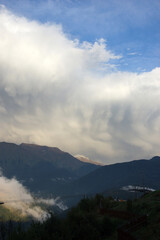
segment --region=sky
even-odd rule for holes
[[[101,0],[64,0],[0,0],[0,123],[1,127],[0,136],[0,141],[13,142],[19,144],[23,142],[57,147],[72,154],[85,156],[93,160],[108,164],[152,157],[160,154],[160,40],[160,0],[154,0]]]

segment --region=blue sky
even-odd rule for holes
[[[159,65],[160,51],[160,13],[159,15],[160,7],[160,2],[157,0],[150,1],[150,0],[102,0],[99,1],[93,0],[80,1],[76,0],[52,0],[46,1],[42,0],[38,1],[32,0],[8,0],[10,1],[0,0],[0,3],[6,6],[9,10],[18,15],[27,17],[28,19],[37,20],[43,23],[47,22],[61,24],[65,33],[69,35],[71,39],[77,38],[81,41],[86,41],[93,42],[103,37],[107,42],[108,48],[117,55],[121,55],[124,57],[118,63],[117,67],[119,70],[139,72],[145,71],[149,71]]]
[[[0,118],[1,131],[0,136],[0,141],[20,143],[25,142],[58,147],[74,155],[84,155],[93,160],[109,163],[144,158],[149,158],[155,155],[160,155],[160,145],[159,141],[160,131],[160,16],[160,0],[138,0],[91,0],[68,0],[64,1],[60,0],[36,1],[32,0],[0,0]]]

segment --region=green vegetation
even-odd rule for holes
[[[138,212],[141,214],[146,214],[148,217],[147,222],[148,220],[147,227],[144,227],[136,231],[135,234],[137,236],[141,236],[141,239],[153,240],[157,240],[160,239],[160,191],[157,191],[149,194],[147,194],[135,202],[135,206],[134,207],[136,212]]]
[[[29,239],[38,240],[86,240],[90,239],[95,240],[112,240],[117,239],[117,229],[122,225],[122,229],[138,239],[156,240],[160,239],[160,191],[156,191],[145,195],[139,199],[124,201],[115,201],[111,198],[106,198],[98,194],[93,198],[86,198],[81,200],[77,206],[69,210],[65,218],[57,217],[52,214],[48,220],[42,223],[38,222],[32,222],[27,231],[24,229],[20,223],[10,229],[10,225],[5,226],[4,224],[0,226],[2,240],[31,240]],[[134,224],[141,216],[145,216],[146,221],[142,225],[140,221],[140,224],[134,228]],[[129,227],[127,231],[126,225],[132,227],[132,229]],[[2,232],[3,234],[5,237],[2,236]]]
[[[1,205],[0,208],[0,222],[3,222],[10,221],[10,220],[18,222],[19,221],[23,221],[27,220],[27,217],[22,216],[20,213],[20,211],[6,208]]]

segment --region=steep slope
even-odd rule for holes
[[[68,153],[64,152],[59,149],[45,146],[40,146],[32,144],[25,144],[17,145],[12,143],[8,143],[2,142],[0,145],[0,166],[2,170],[4,175],[9,178],[15,176],[18,180],[23,181],[24,185],[25,185],[34,191],[39,191],[39,190],[47,192],[54,191],[54,192],[59,191],[62,185],[67,182],[77,178],[84,175],[97,168],[98,166],[91,164],[87,163],[83,163],[72,156]]]
[[[145,186],[153,188],[158,189],[160,188],[160,157],[155,157],[150,160],[137,160],[129,162],[114,164],[101,167],[98,169],[79,179],[69,185],[68,190],[72,189],[72,193],[76,194],[87,193],[91,193],[102,192],[107,190],[120,188],[120,187],[128,185],[145,185]]]

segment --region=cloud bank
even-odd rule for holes
[[[13,209],[17,211],[17,214],[24,216],[30,216],[37,220],[42,221],[49,217],[49,215],[46,211],[41,209],[41,207],[37,205],[42,203],[42,204],[50,206],[57,205],[60,209],[64,210],[68,209],[67,208],[60,199],[47,199],[39,198],[35,199],[23,185],[14,178],[10,179],[9,179],[5,177],[0,173],[0,201],[5,203],[4,204],[4,208],[5,207],[11,210]]]
[[[80,154],[85,155],[94,160],[99,160],[105,163],[109,163],[147,157],[160,153],[159,139],[160,131],[160,68],[153,69],[152,71],[139,74],[128,72],[124,72],[116,71],[116,66],[121,56],[117,56],[108,49],[105,41],[101,39],[93,43],[85,42],[80,42],[76,39],[72,39],[64,33],[61,25],[51,24],[47,23],[43,24],[20,17],[14,15],[1,6],[0,17],[0,108],[0,123],[1,127],[0,140],[18,143],[25,142],[30,143],[34,143],[58,147],[73,154]]]

